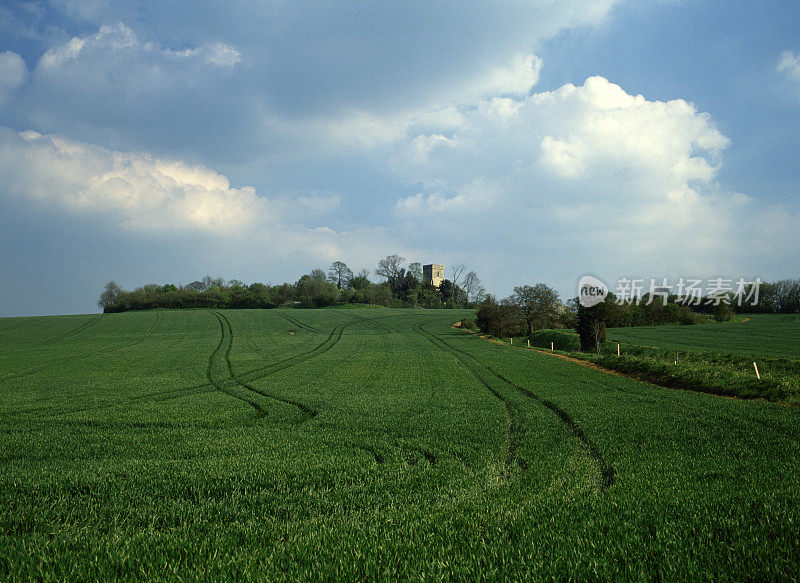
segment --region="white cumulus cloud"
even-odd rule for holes
[[[391,236],[371,230],[339,232],[320,222],[341,203],[339,194],[327,191],[300,191],[260,197],[250,186],[232,187],[227,177],[209,168],[138,152],[120,152],[57,135],[46,135],[30,130],[18,132],[0,126],[0,202],[7,204],[13,201],[51,215],[80,217],[101,228],[118,229],[137,237],[165,236],[172,239],[212,241],[231,265],[255,265],[262,261],[291,263],[291,258],[312,265],[319,260],[322,265],[343,257],[358,259],[369,257],[378,249],[387,253],[396,248]]]
[[[173,160],[165,160],[138,153],[121,153],[54,135],[44,135],[31,131],[17,133],[4,128],[0,133],[0,173],[4,178],[5,190],[15,196],[38,201],[44,205],[73,213],[105,218],[115,224],[138,231],[179,230],[196,230],[223,233],[244,229],[272,220],[270,205],[249,187],[231,188],[227,178],[210,169]]]
[[[680,272],[707,273],[758,266],[758,250],[765,240],[781,240],[768,218],[775,215],[749,196],[725,192],[715,181],[730,140],[716,128],[710,116],[684,100],[656,101],[628,93],[603,77],[590,77],[580,86],[568,84],[558,89],[524,96],[486,99],[459,107],[460,125],[438,128],[432,124],[397,141],[391,166],[409,184],[422,185],[422,191],[396,201],[395,215],[420,233],[444,231],[447,241],[517,258],[518,264],[554,275],[591,269],[650,275],[655,271],[666,276]],[[781,224],[800,224],[796,215],[787,214]]]

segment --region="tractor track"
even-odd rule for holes
[[[354,324],[362,323],[363,319],[357,319],[335,326],[328,334],[325,340],[318,344],[313,348],[302,353],[276,361],[260,367],[257,367],[236,375],[238,379],[244,382],[251,382],[258,380],[282,370],[302,363],[310,359],[321,355],[329,350],[339,342],[345,329]]]
[[[23,321],[12,325],[1,330],[0,329],[0,334],[14,330],[24,326],[26,326],[36,322],[44,318],[44,316],[40,316],[38,317],[27,318]]]
[[[233,343],[233,332],[229,320],[220,312],[210,311],[220,323],[222,336],[219,345],[209,358],[209,363],[221,350],[221,346],[225,341],[225,333],[227,329],[229,341],[222,356],[230,379],[220,381],[209,377],[209,381],[212,385],[230,395],[229,387],[220,388],[225,382],[230,381],[242,388],[267,398],[297,407],[306,417],[305,421],[316,416],[318,411],[299,401],[286,398],[265,390],[255,387],[251,383],[291,367],[298,365],[323,354],[335,346],[340,340],[345,328],[362,321],[355,320],[338,325],[332,329],[325,340],[306,352],[237,374],[234,370],[230,355]],[[311,330],[318,331],[317,329],[295,321],[298,326],[302,325]],[[253,407],[262,412],[264,407]],[[288,317],[289,322],[293,318]]]
[[[228,319],[224,314],[217,312],[211,312],[219,320],[222,327],[223,337],[220,342],[224,341],[225,330],[227,330],[229,339],[224,354],[224,361],[229,377],[239,386],[255,394],[296,407],[306,416],[306,420],[315,417],[319,412],[299,401],[280,396],[268,391],[254,387],[250,383],[262,377],[252,377],[248,379],[243,379],[241,375],[237,375],[234,370],[230,356],[233,345],[233,330]],[[276,370],[272,370],[263,376],[271,374]],[[260,407],[256,407],[259,411],[263,411]],[[336,340],[341,337],[341,332]]]
[[[0,385],[6,381],[31,375],[53,367],[67,361],[73,361],[86,359],[110,352],[125,349],[140,344],[150,337],[161,322],[161,311],[155,311],[155,318],[148,330],[135,340],[125,343],[82,355],[74,356],[66,356],[44,364],[31,367],[10,374],[0,378]]]
[[[301,328],[317,333],[322,333],[322,331],[312,326],[306,324],[294,317],[279,311],[275,310],[274,311],[275,314],[291,323],[292,323]]]
[[[97,323],[102,319],[103,315],[102,314],[80,325],[61,335],[52,338],[40,343],[38,346],[48,345],[74,336],[82,332]]]
[[[453,346],[424,329],[425,322],[417,326],[416,330],[424,334],[435,343],[433,339],[445,346],[447,350],[461,354],[469,358],[478,366],[527,397],[541,404],[555,414],[565,426],[582,444],[590,456],[598,466],[600,487],[601,491],[606,489],[613,485],[616,474],[616,469],[606,461],[602,453],[582,428],[569,413],[552,401],[541,397],[529,390],[511,381],[488,365],[480,362],[474,355]]]
[[[426,331],[423,327],[427,322],[415,324],[413,330],[429,341],[439,349],[450,353],[455,359],[458,365],[472,376],[494,396],[503,406],[506,418],[505,439],[505,465],[510,466],[516,458],[516,451],[522,431],[517,407],[494,388],[480,374],[467,364],[454,348],[434,335]],[[522,459],[520,465],[526,464]]]
[[[27,346],[20,346],[6,349],[0,351],[3,354],[22,351],[25,351],[54,343],[74,336],[98,322],[102,318],[102,314],[92,319],[77,326],[61,334]]]
[[[217,319],[220,325],[221,336],[217,346],[208,358],[207,371],[206,375],[210,383],[219,391],[248,404],[254,408],[258,413],[260,417],[266,416],[267,413],[261,405],[255,401],[239,395],[225,386],[225,383],[215,378],[214,371],[214,367],[215,361],[222,352],[227,340],[227,347],[224,354],[229,354],[232,346],[232,334],[226,334],[226,329],[222,319],[219,314],[215,312],[211,312]]]

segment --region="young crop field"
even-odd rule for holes
[[[5,580],[210,579],[264,580],[387,579],[743,579],[798,580],[800,572],[800,409],[783,405],[667,389],[591,369],[544,354],[496,344],[450,326],[468,311],[367,309],[158,311],[100,315],[0,319],[0,578]],[[755,318],[750,322],[701,328],[758,327],[764,340],[782,334],[797,352],[797,329],[782,320]]]
[[[755,314],[748,316],[746,320],[688,326],[678,325],[620,328],[608,329],[608,339],[615,342],[621,342],[682,350],[716,351],[752,355],[761,358],[780,358],[800,360],[800,315]]]

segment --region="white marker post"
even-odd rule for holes
[[[513,345],[513,337],[511,337],[510,340],[510,344]]]
[[[617,355],[619,358],[620,354],[620,345],[618,342],[617,347]]]
[[[527,347],[530,348],[530,341],[528,338],[527,343]]]
[[[760,375],[757,366],[756,362],[753,362],[754,367],[757,378],[758,379],[760,380]]]
[[[554,342],[551,341],[551,352],[555,351],[554,350]]]

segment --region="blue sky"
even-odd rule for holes
[[[739,278],[771,280],[797,276],[800,178],[800,5],[796,2],[570,0],[517,2],[353,3],[329,2],[199,3],[54,0],[50,2],[4,2],[0,9],[0,315],[93,312],[104,282],[114,279],[128,289],[150,282],[188,283],[206,274],[277,284],[337,260],[373,270],[382,256],[396,252],[412,261],[466,265],[477,272],[489,291],[504,297],[516,284],[546,282],[571,297],[581,276],[592,273],[613,285],[620,278]]]

